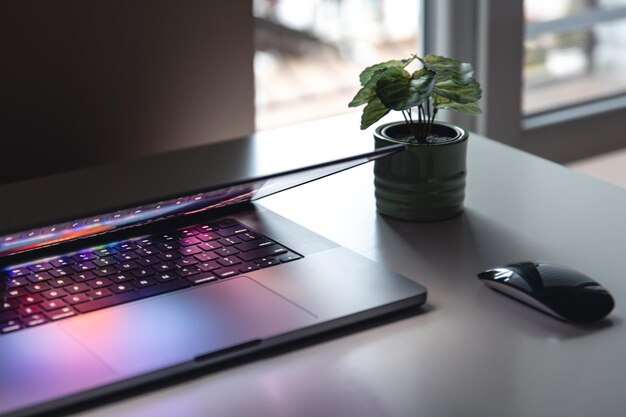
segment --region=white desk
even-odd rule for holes
[[[426,285],[430,297],[422,313],[352,332],[298,349],[221,370],[78,414],[84,417],[109,416],[326,416],[527,417],[620,416],[626,414],[626,334],[623,323],[626,294],[626,191],[583,176],[546,161],[474,135],[470,138],[466,208],[464,215],[445,222],[423,224],[394,221],[375,214],[370,164],[267,198],[265,206],[345,246]],[[607,321],[583,329],[560,322],[494,292],[477,280],[475,274],[489,266],[523,260],[545,260],[564,264],[592,276],[612,292],[618,305]],[[356,123],[345,127],[356,131]]]

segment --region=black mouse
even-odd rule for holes
[[[478,274],[478,278],[493,289],[505,294],[542,311],[563,320],[579,323],[585,323],[598,320],[608,315],[614,307],[614,300],[610,293],[594,280],[583,274],[560,265],[543,262],[521,262],[487,270]]]

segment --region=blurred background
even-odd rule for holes
[[[258,130],[300,121],[360,110],[346,107],[356,90],[358,75],[365,66],[381,61],[408,57],[411,53],[423,54],[426,21],[424,15],[428,0],[253,0],[255,26],[255,53],[254,60],[256,123]],[[520,118],[544,117],[552,112],[574,109],[580,104],[597,104],[604,100],[621,99],[626,91],[626,0],[524,0],[519,18],[523,20],[523,36],[520,74]],[[615,150],[599,157],[563,158],[574,168],[626,187],[626,154]],[[451,9],[460,4],[454,2],[449,2]],[[477,22],[485,16],[474,16]],[[521,49],[510,48],[512,54]],[[585,117],[584,110],[576,118]],[[589,115],[598,111],[590,108]]]
[[[4,0],[0,2],[0,139],[3,147],[0,183],[13,181],[233,138],[262,130],[318,118],[360,111],[346,106],[358,89],[358,76],[363,68],[381,61],[431,53],[445,55],[472,63],[483,88],[482,115],[470,118],[450,113],[442,117],[499,141],[626,187],[626,138],[622,128],[626,112],[626,0],[234,0],[217,5],[209,0]]]

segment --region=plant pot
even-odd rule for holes
[[[407,142],[411,135],[408,127],[403,121],[380,125],[374,132],[376,148],[402,142],[408,146],[406,150],[376,161],[374,166],[376,203],[378,212],[384,215],[403,220],[418,221],[439,221],[459,215],[463,211],[466,177],[466,155],[468,135],[466,131],[456,126],[444,123],[434,123],[431,133],[441,138],[437,143],[415,144]]]

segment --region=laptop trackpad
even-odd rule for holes
[[[192,360],[197,357],[251,341],[260,340],[296,329],[316,321],[315,316],[245,276],[139,302],[94,313],[62,323],[60,327],[92,351],[113,368],[125,375],[148,371]]]

